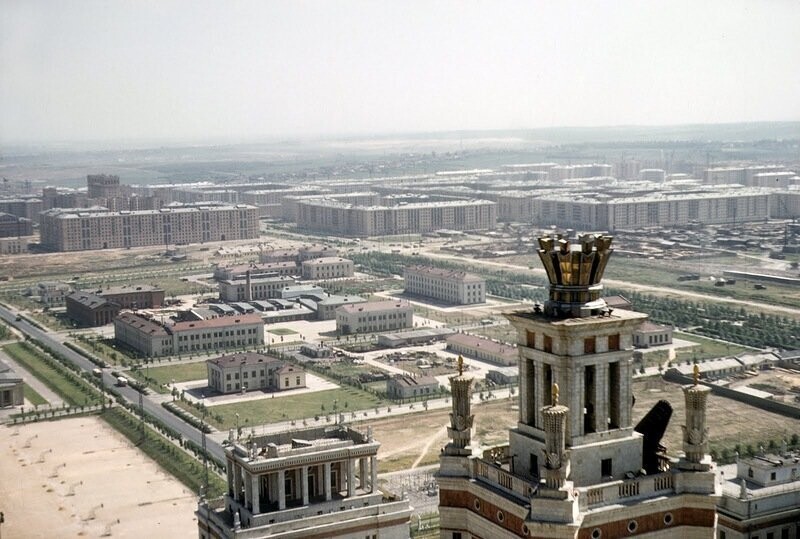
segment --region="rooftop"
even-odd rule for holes
[[[495,341],[486,338],[464,333],[456,333],[447,338],[447,343],[454,343],[474,348],[479,348],[486,352],[516,360],[518,356],[517,348],[514,345]]]
[[[406,268],[406,272],[412,273],[416,273],[434,277],[457,280],[463,282],[484,282],[485,280],[479,276],[462,271],[452,270],[427,266],[416,265],[418,266],[411,266]]]
[[[115,325],[117,322],[126,324],[143,332],[153,335],[169,336],[171,333],[166,327],[152,319],[142,316],[132,312],[121,312],[115,320]]]
[[[308,260],[303,262],[304,265],[319,265],[335,263],[351,262],[350,260],[345,258],[339,257],[322,257]]]
[[[280,362],[279,358],[251,352],[225,355],[219,357],[207,360],[207,363],[212,363],[222,368],[234,366],[249,366],[253,365]]]
[[[256,314],[248,314],[239,316],[227,316],[208,320],[180,322],[175,323],[172,327],[173,332],[187,331],[197,329],[223,328],[238,325],[263,324],[262,318]]]
[[[407,301],[386,300],[384,301],[371,302],[345,305],[339,308],[349,313],[362,312],[375,312],[398,309],[413,309]]]

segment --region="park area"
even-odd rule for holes
[[[99,537],[109,535],[116,537],[191,537],[197,534],[196,520],[193,514],[196,504],[195,495],[135,447],[123,436],[108,426],[99,417],[79,417],[55,422],[44,422],[18,427],[0,429],[0,496],[4,511],[3,538]]]

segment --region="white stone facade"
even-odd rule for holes
[[[302,262],[302,278],[309,280],[313,280],[332,279],[348,277],[352,277],[354,273],[354,265],[352,261],[348,259],[337,257],[321,257]]]
[[[482,303],[486,302],[486,285],[484,279],[466,272],[449,270],[425,266],[411,266],[404,269],[405,293],[427,297],[446,302],[461,305]]]
[[[413,327],[413,309],[408,302],[391,300],[372,302],[350,305],[346,305],[336,310],[337,331],[341,334],[352,334],[372,332],[388,331]]]

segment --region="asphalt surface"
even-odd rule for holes
[[[0,317],[7,323],[34,340],[38,341],[61,354],[69,361],[82,370],[90,374],[97,367],[83,356],[64,345],[57,337],[55,333],[44,331],[32,325],[24,319],[16,320],[17,312],[0,305]],[[182,435],[184,439],[188,439],[200,446],[202,445],[202,433],[198,430],[184,422],[157,403],[144,396],[142,403],[145,412],[155,417],[164,424]],[[209,454],[221,462],[225,462],[225,455],[221,444],[214,440],[210,436],[206,436],[206,446]],[[139,406],[139,392],[130,387],[114,387],[115,391],[119,393],[127,402],[137,407]],[[111,373],[111,368],[103,370],[102,378],[107,388],[114,386],[117,380]]]

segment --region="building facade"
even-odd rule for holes
[[[114,320],[115,340],[135,350],[143,356],[150,357],[237,348],[257,348],[264,345],[264,323],[260,316],[253,314],[237,316],[227,316],[205,320],[176,322],[171,324],[161,323],[153,319],[135,313],[123,311]]]
[[[387,396],[392,399],[397,399],[402,400],[409,399],[428,398],[438,396],[439,392],[439,383],[437,379],[431,376],[413,376],[406,374],[399,374],[387,379]]]
[[[372,438],[371,428],[365,434],[343,425],[253,437],[246,442],[233,440],[226,447],[227,492],[221,499],[201,501],[196,512],[200,539],[252,539],[266,537],[280,537],[284,539],[352,539],[359,538],[404,539],[409,536],[409,519],[411,511],[407,500],[387,501],[377,487],[377,454],[380,444]]]
[[[680,459],[668,459],[659,446],[671,409],[666,402],[657,404],[645,426],[631,424],[632,332],[647,316],[633,311],[609,310],[602,299],[602,286],[599,281],[609,257],[611,237],[582,237],[576,251],[565,238],[541,238],[539,254],[550,281],[549,299],[542,307],[506,314],[518,335],[519,363],[519,421],[509,433],[509,443],[479,451],[472,443],[471,379],[462,372],[450,378],[453,408],[448,433],[450,441],[441,453],[438,476],[441,538],[450,539],[533,537],[594,539],[631,536],[653,538],[681,537],[715,539],[720,486],[713,461],[709,458],[705,408],[710,390],[698,383],[683,387],[686,404],[683,455]]]
[[[427,297],[449,303],[462,305],[482,303],[486,302],[486,285],[484,279],[475,275],[460,271],[456,271],[426,266],[412,266],[404,268],[405,292],[409,294]]]
[[[633,333],[633,345],[638,348],[645,348],[662,345],[672,344],[673,327],[654,323],[647,321],[640,325]]]
[[[156,210],[128,211],[111,211],[105,208],[53,209],[42,212],[40,219],[41,240],[43,247],[56,251],[70,251],[213,242],[219,241],[253,239],[258,237],[258,216],[256,207],[245,205],[230,205],[209,203],[203,204],[170,206]]]
[[[336,310],[337,332],[344,335],[371,332],[388,331],[413,327],[413,309],[408,302],[389,300],[383,301],[344,305]]]
[[[237,302],[272,299],[281,297],[282,290],[288,286],[295,284],[296,280],[292,277],[275,275],[252,278],[247,274],[244,280],[240,279],[230,280],[222,280],[218,282],[219,296],[221,300],[229,302]]]
[[[518,351],[516,346],[509,344],[496,341],[486,338],[464,333],[457,333],[447,337],[447,349],[455,353],[468,357],[473,358],[503,366],[516,366],[518,361]]]
[[[31,236],[33,233],[33,222],[29,219],[6,213],[0,213],[0,238]]]
[[[316,280],[352,277],[354,273],[354,265],[352,261],[344,258],[334,257],[321,257],[302,262],[302,278],[309,280]]]
[[[121,306],[114,302],[96,294],[82,291],[76,291],[66,297],[66,315],[79,326],[84,327],[96,327],[112,323],[121,310]]]
[[[223,394],[242,392],[253,390],[279,391],[306,387],[306,375],[304,370],[281,360],[267,355],[252,352],[244,353],[225,355],[206,361],[209,387]]]
[[[16,373],[6,364],[0,361],[0,408],[24,405],[24,381],[22,377]]]

